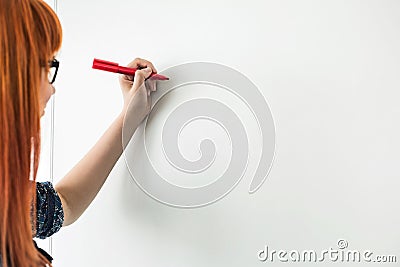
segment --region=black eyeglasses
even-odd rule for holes
[[[54,60],[49,61],[49,68],[50,66],[48,77],[50,84],[53,84],[55,80],[58,71],[59,65],[59,61],[56,59],[52,59]]]

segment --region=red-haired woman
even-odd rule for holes
[[[128,65],[141,68],[135,75],[135,79],[121,74],[119,78],[124,100],[123,109],[96,144],[74,168],[53,187],[51,182],[36,182],[40,148],[40,120],[47,102],[55,90],[53,86],[55,75],[49,77],[50,73],[56,73],[59,64],[55,56],[61,46],[62,38],[62,29],[57,16],[47,4],[41,0],[0,0],[0,156],[0,266],[6,267],[37,266],[51,265],[51,256],[37,246],[32,237],[45,238],[57,232],[60,228],[76,221],[89,205],[99,191],[122,152],[122,128],[124,115],[127,110],[135,112],[134,125],[129,125],[135,129],[150,111],[151,105],[150,94],[156,87],[149,88],[144,82],[151,72],[158,72],[149,61],[137,58]]]

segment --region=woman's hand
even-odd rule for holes
[[[152,72],[157,73],[157,71],[151,62],[140,58],[137,58],[126,66],[133,68],[142,68],[135,72],[135,76],[124,75],[120,75],[119,80],[124,99],[123,114],[127,112],[132,113],[133,116],[140,122],[148,115],[151,109],[151,99],[150,94],[152,91],[156,91],[156,80],[144,80],[149,77]]]

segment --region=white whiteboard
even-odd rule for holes
[[[56,266],[285,266],[309,266],[310,262],[263,262],[258,259],[258,252],[267,246],[272,250],[314,250],[318,253],[331,247],[338,249],[338,240],[343,239],[348,243],[348,249],[361,251],[370,250],[376,255],[400,255],[400,216],[397,209],[400,198],[398,193],[400,172],[398,168],[400,145],[399,107],[400,35],[400,3],[396,1],[171,1],[62,1],[58,3],[58,13],[64,28],[64,42],[59,58],[61,63],[56,85],[55,110],[55,148],[54,175],[56,181],[68,172],[95,143],[123,107],[117,75],[90,69],[94,57],[126,64],[138,56],[152,61],[159,71],[190,62],[212,62],[235,69],[250,79],[264,96],[272,112],[276,129],[276,147],[274,163],[264,184],[253,194],[248,193],[249,185],[255,173],[261,152],[260,135],[250,113],[237,98],[220,90],[206,86],[171,92],[165,108],[175,107],[185,99],[209,98],[222,101],[241,116],[248,134],[249,150],[248,165],[242,180],[227,196],[212,204],[200,208],[184,209],[164,205],[143,192],[133,180],[121,157],[100,192],[85,213],[72,225],[61,229],[53,238],[53,258]],[[180,146],[185,157],[194,160],[200,156],[193,134],[210,134],[222,148],[218,154],[221,166],[229,161],[229,150],[219,128],[207,122],[200,122],[189,129]],[[160,129],[167,112],[151,112],[153,133]],[[154,153],[154,159],[160,172],[169,173],[157,159],[163,155]],[[154,134],[149,140],[151,151],[155,151],[158,135]],[[326,260],[314,265],[329,266],[339,264]],[[368,266],[382,266],[378,262]],[[343,262],[346,267],[355,264]]]

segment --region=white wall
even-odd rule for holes
[[[119,161],[93,203],[76,223],[60,230],[53,238],[53,252],[55,266],[264,266],[271,263],[258,261],[257,254],[266,245],[275,250],[321,250],[337,247],[337,239],[345,239],[352,250],[371,250],[375,254],[400,256],[400,216],[397,210],[400,198],[398,193],[400,172],[398,168],[400,145],[399,107],[400,35],[400,3],[396,1],[237,1],[70,1],[58,1],[58,12],[64,28],[64,43],[59,57],[61,64],[56,84],[55,109],[55,182],[67,173],[95,143],[120,111],[122,102],[117,75],[91,69],[92,59],[97,57],[126,64],[137,56],[151,60],[160,71],[179,64],[198,61],[214,62],[233,68],[247,76],[263,94],[273,114],[276,130],[276,144],[275,159],[267,180],[255,194],[248,194],[248,187],[256,169],[261,151],[260,136],[250,114],[235,97],[222,90],[214,92],[209,88],[172,92],[168,99],[170,107],[178,106],[185,97],[218,99],[237,112],[246,126],[250,150],[248,166],[241,182],[227,196],[213,204],[201,208],[185,209],[164,205],[145,194],[132,179],[123,159]],[[193,160],[200,156],[196,142],[188,137],[180,143],[183,155]],[[223,135],[215,125],[198,123],[188,132],[215,135],[223,142]],[[230,148],[222,143],[218,155],[221,167],[229,161]],[[310,263],[283,263],[275,261],[272,265],[309,266]],[[167,109],[152,113],[153,118],[165,118]],[[162,128],[161,121],[154,120],[153,133]],[[156,145],[158,135],[153,134],[147,143]],[[318,266],[338,264],[327,260]],[[369,266],[382,266],[371,262]]]

